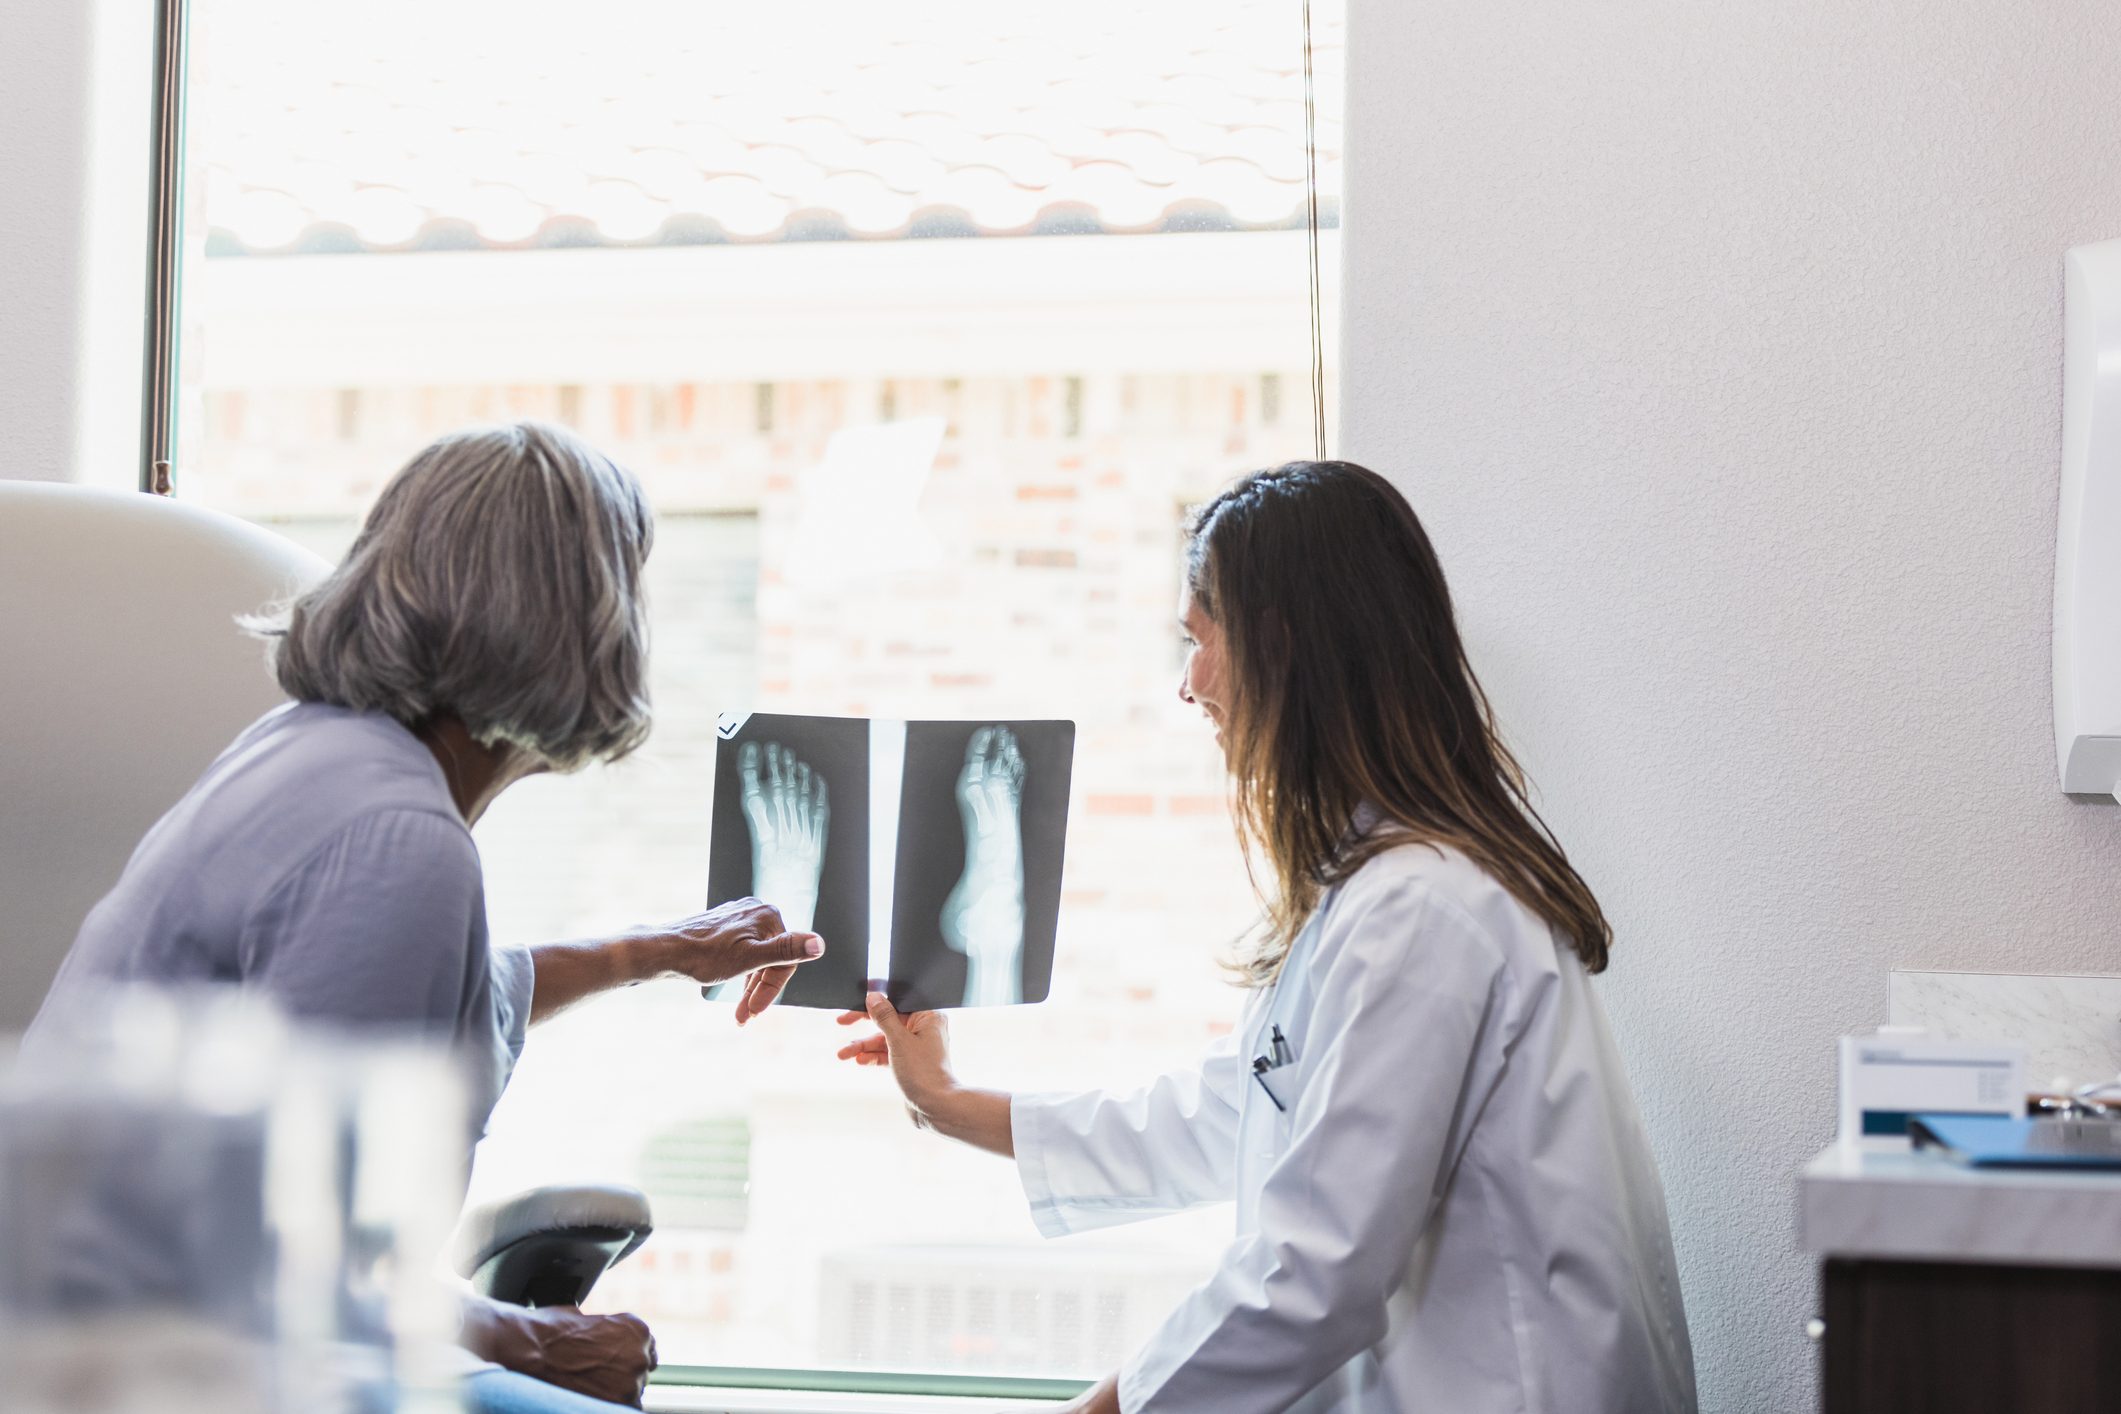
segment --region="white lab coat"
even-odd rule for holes
[[[1016,1162],[1041,1231],[1060,1236],[1234,1198],[1237,1234],[1213,1273],[1120,1370],[1120,1401],[1127,1414],[1324,1414],[1694,1414],[1694,1372],[1660,1181],[1598,998],[1574,953],[1489,876],[1455,852],[1403,845],[1373,858],[1337,891],[1293,951],[1277,986],[1254,994],[1237,1031],[1197,1066],[1169,1074],[1134,1092],[1017,1096],[1011,1107]],[[1295,1054],[1276,1086],[1289,1110],[1280,1111],[1251,1073],[1277,1023]]]

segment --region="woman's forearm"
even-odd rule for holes
[[[771,1004],[797,966],[824,954],[824,941],[810,933],[786,931],[778,911],[758,900],[747,898],[726,903],[662,929],[637,929],[611,938],[542,944],[531,949],[534,974],[531,1021],[541,1022],[600,992],[653,980],[683,978],[707,984],[752,978],[735,1014],[739,1024]]]
[[[945,1136],[1009,1159],[1015,1157],[1009,1093],[954,1086],[909,1104],[918,1124]]]
[[[670,975],[666,948],[658,950],[658,939],[645,934],[612,938],[546,943],[530,948],[534,974],[531,1021],[539,1023],[598,993]]]

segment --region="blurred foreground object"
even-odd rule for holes
[[[462,1194],[467,1117],[464,1082],[444,1050],[414,1042],[357,1042],[294,1030],[269,1003],[234,991],[112,988],[93,1010],[45,1018],[0,1086],[0,1407],[7,1414],[140,1414],[455,1409],[462,1354],[454,1348],[457,1295],[439,1278],[437,1261]]]

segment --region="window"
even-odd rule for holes
[[[519,785],[480,828],[494,938],[506,944],[676,918],[701,904],[715,719],[724,708],[912,716],[1074,716],[1080,727],[1059,968],[1050,1004],[956,1019],[964,1072],[1019,1089],[1127,1083],[1192,1058],[1238,1011],[1213,959],[1253,916],[1212,741],[1172,691],[1181,509],[1241,470],[1311,453],[1300,9],[1292,0],[1096,0],[1021,8],[812,0],[746,8],[615,0],[597,6],[374,4],[349,17],[262,0],[196,0],[177,494],[261,521],[335,555],[388,475],[429,438],[464,423],[524,415],[568,422],[640,473],[659,509],[650,576],[657,728],[650,746],[618,767]],[[600,1000],[536,1034],[479,1159],[480,1192],[582,1177],[639,1183],[659,1210],[658,1236],[599,1291],[654,1324],[666,1364],[1090,1376],[1114,1366],[1212,1262],[1230,1225],[1224,1212],[1051,1244],[1036,1237],[1009,1166],[910,1130],[885,1078],[833,1060],[844,1033],[824,1014],[778,1011],[739,1035],[725,1010],[676,985]],[[1333,301],[1340,14],[1315,11],[1327,308]],[[859,473],[820,495],[823,466]]]

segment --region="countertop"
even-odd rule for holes
[[[2121,1173],[1966,1168],[1932,1152],[1866,1153],[1847,1151],[1837,1145],[1824,1151],[1805,1169],[1800,1186],[1800,1246],[1821,1257],[2121,1268]]]

